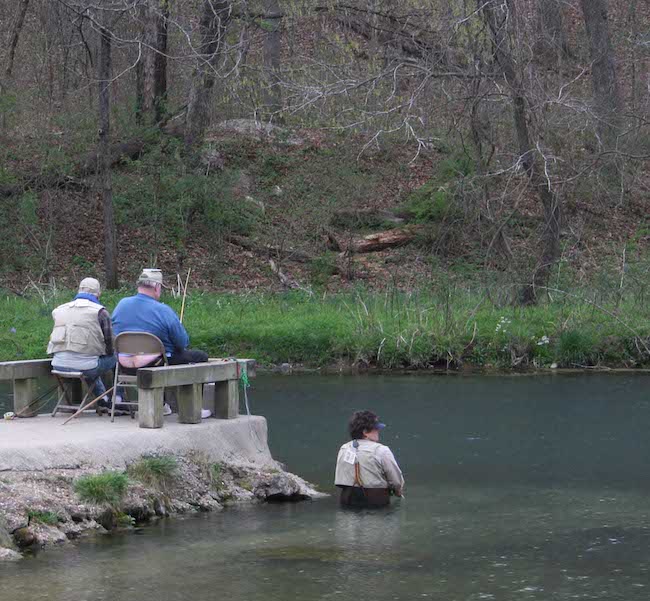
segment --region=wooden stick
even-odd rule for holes
[[[180,322],[182,323],[183,321],[185,304],[187,292],[189,280],[191,272],[191,268],[189,268],[184,288],[183,295],[181,310],[180,315]]]
[[[107,390],[101,395],[96,398],[92,401],[83,406],[75,413],[66,420],[62,425],[66,425],[69,421],[81,414],[84,411],[92,407],[101,399],[106,395],[112,392],[115,387],[113,386]]]

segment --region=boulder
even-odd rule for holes
[[[9,532],[6,521],[5,517],[0,515],[0,549],[6,548],[7,549],[15,550],[15,546],[12,538]]]
[[[13,534],[14,540],[17,546],[22,549],[29,548],[37,543],[37,537],[31,529],[27,527],[21,527],[14,531]]]
[[[283,502],[287,501],[291,502],[308,500],[316,496],[325,496],[313,489],[303,480],[293,475],[284,472],[270,473],[266,472],[259,475],[254,481],[253,488],[254,493],[257,498],[269,502]]]
[[[11,549],[5,548],[0,548],[0,562],[14,562],[22,559],[22,556],[17,552]]]

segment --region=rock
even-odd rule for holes
[[[116,525],[116,519],[115,512],[111,508],[107,508],[101,513],[97,519],[97,522],[104,528],[109,531],[113,529]]]
[[[18,561],[22,558],[21,554],[11,549],[5,548],[0,548],[0,562],[13,562]]]
[[[291,365],[288,363],[284,363],[280,365],[279,370],[282,373],[289,373],[291,370]]]
[[[554,363],[551,364],[550,369],[556,369],[558,368],[558,364],[554,362]]]
[[[181,501],[173,501],[170,508],[172,512],[179,513],[185,513],[192,512],[194,509],[191,504]]]
[[[209,170],[223,170],[225,166],[225,158],[223,154],[210,146],[206,146],[201,152],[200,159],[201,164],[205,166]]]
[[[165,505],[163,501],[159,498],[155,498],[153,504],[154,512],[156,516],[165,517],[168,513]]]
[[[76,511],[75,512],[74,510],[70,512],[70,517],[72,521],[76,523],[80,523],[84,521],[89,519],[89,515],[88,512]]]
[[[293,475],[282,472],[276,473],[265,473],[261,474],[254,484],[254,493],[257,498],[271,502],[279,502],[288,501],[292,502],[311,499],[314,496],[324,496],[307,485],[305,481]]]
[[[305,140],[294,134],[291,130],[274,125],[270,123],[264,123],[251,119],[232,119],[219,122],[206,136],[207,140],[211,138],[213,132],[222,133],[227,132],[250,138],[257,141],[261,141],[267,137],[273,137],[275,142],[291,146],[295,146],[304,144]]]
[[[35,535],[30,528],[26,527],[21,527],[13,532],[14,541],[19,548],[24,549],[32,546],[37,543],[37,539]]]
[[[3,516],[0,516],[0,548],[4,548],[8,549],[15,550],[14,541],[9,533],[6,521]]]
[[[271,193],[271,195],[276,197],[280,197],[283,195],[283,191],[281,187],[277,185],[276,185],[272,188]]]
[[[8,532],[12,533],[21,528],[28,527],[29,519],[26,513],[16,512],[7,512],[5,515],[6,528]]]
[[[244,200],[249,204],[253,206],[255,209],[261,211],[261,213],[265,213],[265,206],[263,202],[254,198],[251,196],[245,196]]]
[[[86,528],[80,523],[76,523],[71,521],[59,525],[59,528],[64,535],[69,539],[74,539],[79,537]]]
[[[39,545],[43,546],[48,545],[52,545],[66,543],[68,539],[67,535],[57,527],[44,524],[38,524],[33,527],[34,534]]]
[[[196,506],[202,511],[208,512],[209,511],[215,511],[223,509],[222,505],[215,500],[209,495],[203,495],[198,501]]]
[[[277,127],[269,123],[262,123],[253,119],[232,119],[223,121],[215,126],[214,130],[232,132],[242,136],[252,137],[257,140],[261,140],[265,136],[272,134]]]

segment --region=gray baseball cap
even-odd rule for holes
[[[150,282],[157,283],[163,285],[163,275],[161,269],[149,268],[145,268],[141,273],[138,278],[137,283],[146,282]]]
[[[78,292],[83,293],[83,292],[92,294],[96,296],[99,296],[101,292],[101,288],[100,284],[98,280],[94,278],[89,277],[85,278],[80,282]]]

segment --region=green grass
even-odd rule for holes
[[[33,509],[28,509],[27,514],[30,521],[34,521],[49,525],[54,525],[58,524],[59,520],[59,516],[55,513],[50,511],[45,511]]]
[[[83,476],[76,480],[74,487],[76,493],[82,501],[99,505],[107,505],[114,508],[120,504],[128,488],[128,478],[125,473],[110,471],[106,471],[99,474]]]
[[[223,480],[222,482],[223,474],[223,468],[222,464],[217,462],[210,465],[210,478],[213,488],[218,491],[223,487]]]
[[[151,456],[144,457],[137,462],[128,467],[128,474],[135,479],[145,484],[157,487],[163,489],[168,485],[176,473],[178,466],[176,458],[172,456],[160,455],[162,456]]]
[[[650,304],[634,295],[620,297],[615,293],[597,296],[588,291],[554,295],[538,306],[518,307],[508,303],[508,294],[499,290],[489,292],[439,282],[439,287],[412,293],[359,291],[336,295],[276,294],[254,294],[238,295],[199,293],[188,296],[185,323],[195,348],[205,349],[211,356],[234,356],[254,358],[262,364],[301,363],[313,366],[324,366],[340,361],[365,363],[386,369],[458,366],[464,364],[497,368],[545,366],[571,367],[588,365],[629,366],[650,365],[650,357],[644,345],[650,346]],[[0,359],[11,360],[43,357],[51,326],[50,313],[53,307],[71,297],[68,291],[48,298],[0,296]],[[105,294],[102,299],[110,310],[126,292]],[[179,299],[164,299],[177,311],[181,308]]]

